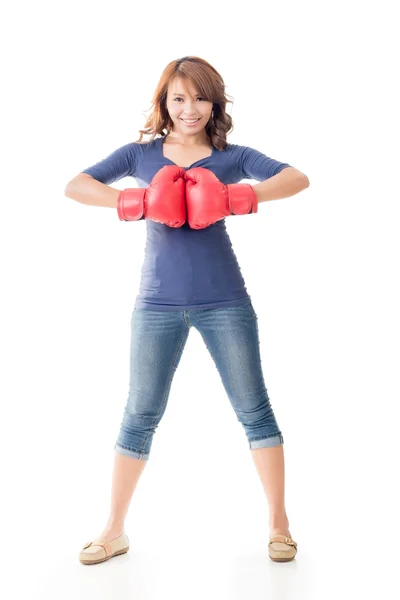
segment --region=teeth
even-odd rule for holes
[[[198,121],[200,119],[189,120],[185,119],[181,119],[185,122],[190,123],[194,123]]]

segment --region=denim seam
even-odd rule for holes
[[[249,442],[262,440],[264,439],[268,439],[272,437],[278,437],[282,436],[282,433],[280,432],[276,433],[267,435],[259,436],[258,437],[249,439]]]
[[[179,354],[186,336],[187,339],[188,328],[184,332],[181,339],[175,355],[171,364],[168,378],[163,397],[162,402],[158,414],[153,421],[153,427],[157,422],[164,406],[170,388],[173,375],[173,367],[176,361],[176,358]],[[142,449],[142,453],[144,453],[144,448],[147,441],[149,437],[151,432],[149,431],[143,442]]]
[[[117,443],[116,445],[131,452],[136,453],[142,456],[147,454],[146,452],[135,449],[132,448],[118,442]]]

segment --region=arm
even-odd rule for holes
[[[81,203],[88,205],[113,208],[117,208],[117,200],[121,190],[113,188],[96,180],[91,176],[85,173],[80,173],[67,184],[64,191],[64,195]]]
[[[257,197],[258,203],[276,199],[280,199],[292,196],[300,192],[309,186],[309,180],[307,176],[293,167],[285,167],[282,171],[266,180],[252,186],[253,189]]]
[[[156,173],[148,187],[144,188],[129,188],[122,190],[115,189],[98,181],[86,173],[80,173],[67,184],[64,191],[65,195],[79,202],[89,205],[116,208],[118,216],[121,221],[136,221],[148,218],[156,222],[164,224],[174,228],[180,227],[184,224],[186,219],[184,169],[179,167],[170,165],[162,168]]]
[[[144,146],[134,143],[129,143],[115,150],[105,158],[101,160],[87,169],[83,170],[67,184],[64,193],[67,196],[81,203],[94,206],[117,208],[117,199],[120,191],[108,185],[126,176],[134,176],[137,165],[144,151]]]

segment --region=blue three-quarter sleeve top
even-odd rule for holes
[[[172,228],[166,225],[146,219],[138,222],[129,222],[129,226],[138,227],[142,222],[146,223],[146,243],[139,290],[135,303],[135,309],[166,311],[189,309],[206,309],[246,304],[250,298],[223,219],[208,227],[198,230],[190,228],[187,222],[181,228]],[[83,171],[98,181],[108,185],[125,177],[133,177],[141,188],[148,187],[153,177],[163,166],[176,164],[163,155],[164,135],[146,143],[131,142],[117,149],[104,159]],[[210,156],[199,160],[184,168],[201,167],[211,170],[223,184],[239,183],[244,179],[252,179],[259,182],[268,179],[291,165],[277,161],[250,147],[228,144],[223,152],[213,147]]]

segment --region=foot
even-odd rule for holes
[[[106,526],[105,528],[100,535],[95,538],[95,540],[102,541],[106,543],[108,543],[115,539],[124,533],[124,527],[122,526]]]
[[[270,528],[270,538],[274,537],[276,535],[283,535],[287,537],[292,538],[292,537],[288,528]]]
[[[272,537],[276,535],[283,535],[287,537],[292,537],[289,530],[289,523],[287,518],[283,518],[285,519],[276,520],[272,519],[269,524],[270,528],[270,537]]]

